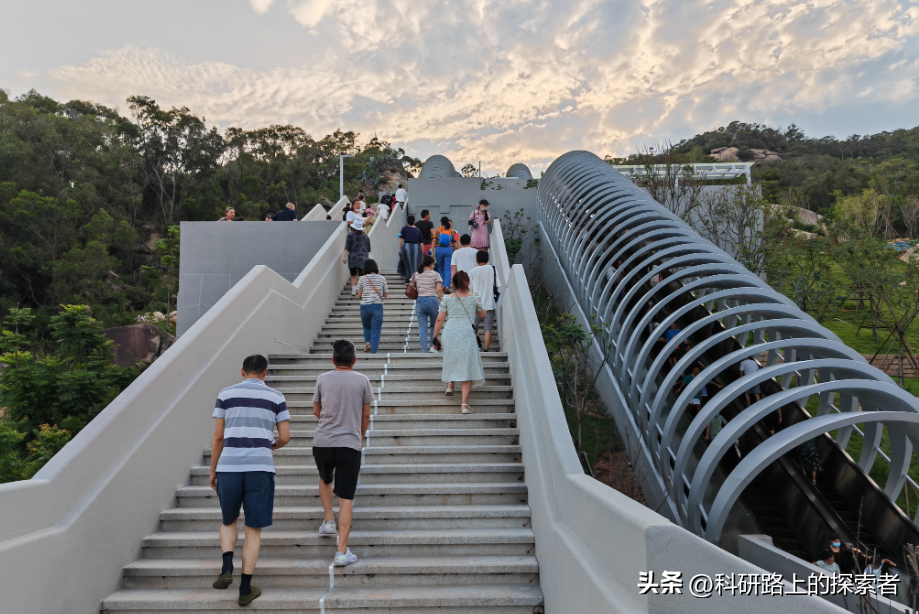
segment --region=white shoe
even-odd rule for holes
[[[474,413],[469,405],[465,404],[462,404],[462,408],[461,410],[462,414],[470,414]]]
[[[338,535],[338,532],[336,523],[333,519],[333,521],[325,521],[320,527],[318,531],[320,535]]]
[[[334,559],[334,566],[347,566],[352,564],[358,561],[358,557],[351,552],[349,548],[345,553],[336,552]]]
[[[433,354],[439,354],[439,351],[435,348],[432,346],[433,347],[429,348],[429,352]]]
[[[454,393],[454,389],[453,384],[448,384],[448,385],[445,392],[445,396],[452,396]]]

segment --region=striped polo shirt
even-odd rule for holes
[[[216,468],[216,472],[247,472],[258,471],[275,473],[271,447],[274,442],[274,428],[277,423],[291,420],[285,398],[281,393],[269,387],[261,379],[249,378],[236,385],[223,389],[218,396],[212,418],[225,420],[224,437],[224,446]]]

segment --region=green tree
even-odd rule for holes
[[[87,306],[68,305],[50,319],[50,335],[53,341],[52,352],[44,355],[22,350],[22,329],[30,323],[32,316],[24,310],[16,310],[4,319],[4,353],[0,355],[0,407],[6,408],[0,419],[0,481],[8,481],[31,476],[61,447],[114,399],[143,370],[141,365],[121,369],[109,362],[111,344],[101,332],[101,324],[89,315]]]
[[[837,308],[845,297],[840,297],[841,291],[832,276],[833,252],[833,243],[828,239],[821,237],[807,239],[797,234],[790,232],[766,245],[764,257],[764,270],[771,286],[790,297],[800,308],[821,322]]]

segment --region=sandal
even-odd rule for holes
[[[371,350],[371,344],[369,343],[368,342],[365,346],[364,352],[368,354]]]
[[[452,396],[454,393],[454,385],[453,383],[449,383],[445,392],[445,396]]]
[[[462,404],[461,407],[461,413],[464,414],[470,414],[474,413],[471,407],[467,404]]]

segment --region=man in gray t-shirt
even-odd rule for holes
[[[333,562],[337,566],[350,565],[358,560],[347,547],[353,512],[353,501],[360,471],[362,442],[370,421],[370,406],[373,401],[373,393],[367,377],[352,370],[357,358],[351,341],[339,340],[333,344],[333,363],[336,369],[317,377],[313,401],[314,414],[319,421],[313,438],[312,451],[320,477],[319,492],[324,511],[324,521],[319,530],[320,535],[339,535],[338,549]],[[333,495],[339,498],[339,521],[337,529],[333,511]]]

